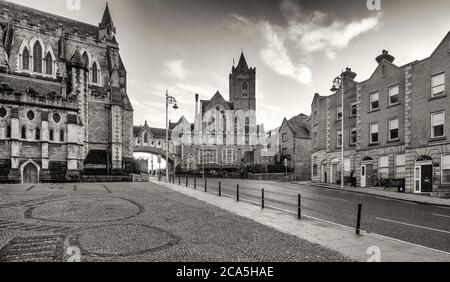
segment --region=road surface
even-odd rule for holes
[[[265,205],[295,213],[297,212],[298,193],[302,198],[302,214],[308,216],[355,228],[356,224],[358,203],[363,205],[362,220],[361,228],[365,231],[382,235],[450,253],[450,207],[444,207],[420,204],[394,199],[390,199],[372,195],[321,188],[315,186],[265,181],[221,179],[207,179],[207,185],[208,193],[218,194],[219,180],[221,183],[223,196],[236,197],[237,184],[240,184],[240,199],[261,204],[261,191],[265,188]],[[204,183],[203,179],[197,179],[197,189],[204,189]],[[186,180],[182,177],[181,183],[185,186]],[[193,185],[192,178],[189,185]]]

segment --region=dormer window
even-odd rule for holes
[[[386,75],[386,72],[385,65],[382,65],[381,70],[381,75],[384,76]]]

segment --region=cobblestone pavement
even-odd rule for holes
[[[182,194],[151,183],[115,183],[97,184],[0,185],[0,261],[64,261],[76,259],[79,252],[81,261],[186,261],[192,262],[213,261],[239,262],[318,261],[349,261],[339,253],[301,239],[295,236],[289,235]]]

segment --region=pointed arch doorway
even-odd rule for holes
[[[34,162],[30,160],[29,160],[21,166],[22,183],[24,184],[28,184],[39,183],[39,175],[40,169],[38,165]]]

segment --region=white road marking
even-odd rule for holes
[[[384,221],[394,223],[407,226],[424,229],[427,230],[439,232],[443,233],[450,234],[450,231],[443,230],[426,227],[412,224],[406,223],[403,222],[386,219],[380,218],[375,218],[382,221]]]
[[[448,215],[437,214],[433,214],[434,216],[441,217],[450,218],[450,216]]]

